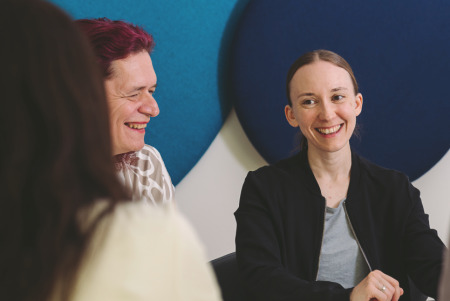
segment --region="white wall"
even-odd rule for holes
[[[179,208],[193,224],[206,247],[207,255],[210,260],[234,251],[235,247],[234,240],[236,225],[233,213],[237,209],[241,188],[247,171],[256,169],[261,166],[266,164],[265,160],[260,156],[248,140],[242,129],[234,111],[232,111],[218,135],[202,158],[190,172],[176,187],[176,197]],[[420,190],[425,210],[430,216],[431,227],[437,229],[441,238],[446,243],[448,242],[450,210],[450,152],[447,152],[443,159],[426,174],[413,183]]]

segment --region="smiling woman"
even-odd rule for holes
[[[79,26],[87,35],[93,47],[104,76],[105,86],[110,114],[110,127],[112,139],[113,153],[119,177],[131,191],[134,200],[144,200],[152,204],[163,204],[173,201],[174,188],[161,156],[155,148],[145,144],[144,138],[147,126],[151,119],[159,114],[159,107],[153,95],[157,84],[157,79],[149,53],[154,45],[153,38],[141,28],[132,24],[121,21],[114,21],[104,18],[98,19],[84,19],[76,21]]]
[[[430,229],[417,189],[412,186],[406,175],[396,171],[379,167],[356,154],[350,147],[350,139],[355,129],[356,121],[362,110],[363,97],[359,92],[352,70],[347,62],[337,54],[326,50],[317,50],[304,54],[293,63],[288,73],[286,85],[288,104],[284,109],[288,124],[300,128],[304,138],[302,150],[292,157],[249,173],[243,185],[239,207],[235,214],[237,222],[236,245],[237,260],[246,288],[254,300],[398,300],[402,295],[402,300],[411,300],[409,276],[424,294],[436,297],[444,246],[434,230]]]

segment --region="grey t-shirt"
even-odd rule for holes
[[[324,234],[319,263],[318,280],[323,281],[332,281],[340,284],[345,288],[350,288],[355,286],[368,275],[370,271],[349,224],[345,211],[343,207],[344,199],[337,208],[326,207],[325,225]]]

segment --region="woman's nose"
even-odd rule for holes
[[[328,120],[332,119],[335,115],[334,109],[332,104],[327,102],[322,102],[320,114],[320,118],[323,120]]]

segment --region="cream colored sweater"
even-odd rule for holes
[[[206,258],[199,240],[190,225],[171,204],[160,208],[149,206],[142,202],[134,202],[120,205],[112,216],[101,222],[94,237],[84,263],[81,269],[72,301],[142,301],[146,300],[165,301],[217,301],[222,299],[214,274]]]

